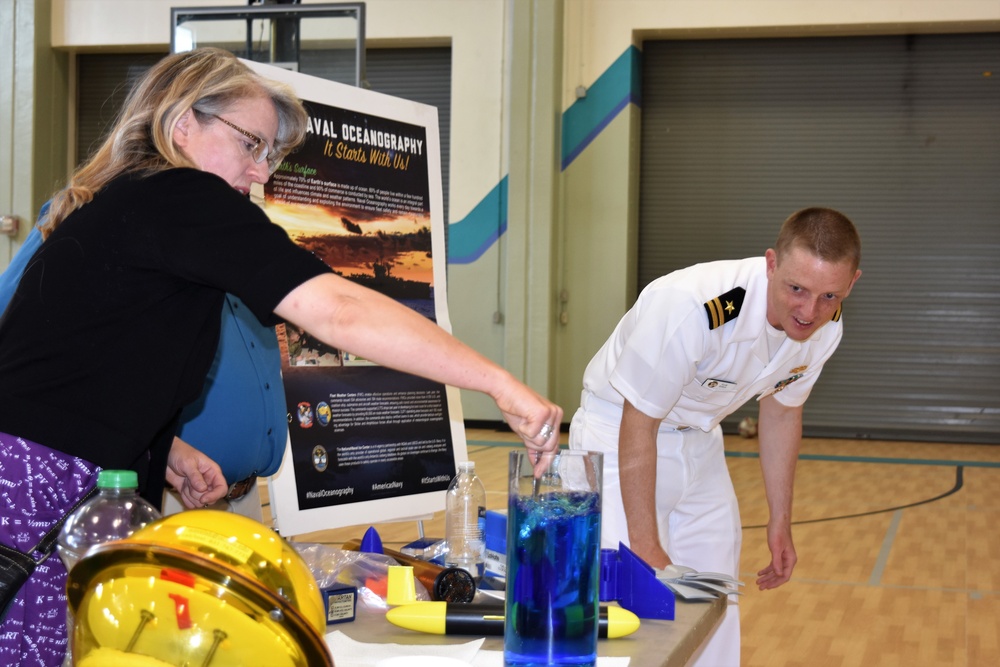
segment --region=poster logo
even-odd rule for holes
[[[332,416],[332,411],[328,403],[324,402],[320,402],[317,406],[316,411],[316,419],[319,424],[324,427],[330,424]]]
[[[312,449],[312,460],[313,466],[318,472],[322,472],[327,469],[329,462],[329,457],[325,447],[318,445]]]
[[[313,424],[313,413],[311,403],[302,401],[298,404],[297,417],[299,424],[301,428],[311,428]]]

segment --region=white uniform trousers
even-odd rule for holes
[[[720,572],[738,578],[742,531],[738,505],[726,463],[721,428],[717,427],[708,433],[695,429],[677,431],[663,428],[659,432],[657,442],[656,510],[661,542],[672,562],[706,572]],[[618,460],[618,423],[611,424],[598,416],[579,409],[572,419],[569,448],[603,452],[602,548],[619,549],[619,542],[629,545],[626,520],[621,497]],[[740,639],[739,608],[731,595],[724,618],[688,665],[700,667],[737,667],[740,662]]]

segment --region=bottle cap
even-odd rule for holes
[[[386,599],[386,603],[391,606],[397,606],[412,603],[416,601],[415,585],[414,580],[414,570],[412,566],[388,566],[388,581]]]
[[[138,480],[137,473],[132,470],[100,470],[97,484],[98,488],[138,488]]]
[[[466,460],[468,461],[463,461],[458,463],[458,467],[459,471],[473,471],[475,468],[475,462],[471,460]]]

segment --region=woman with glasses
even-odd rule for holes
[[[26,551],[95,483],[98,469],[127,468],[138,470],[145,497],[159,500],[168,468],[190,478],[206,477],[191,493],[207,504],[228,491],[210,460],[196,451],[179,451],[174,440],[179,410],[198,396],[215,352],[224,294],[235,294],[265,325],[287,320],[328,344],[393,368],[492,396],[505,419],[533,451],[552,452],[557,446],[561,409],[415,311],[337,275],[307,251],[297,246],[247,196],[253,183],[265,183],[276,164],[304,138],[308,116],[291,90],[260,77],[227,51],[200,49],[164,58],[135,86],[106,142],[53,199],[42,228],[46,240],[30,260],[0,324],[0,544]],[[0,627],[0,664],[60,665],[65,651],[65,571],[57,558],[50,558],[31,576]]]

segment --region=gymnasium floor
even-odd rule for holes
[[[727,460],[741,507],[744,530],[741,575],[747,585],[742,598],[742,667],[996,667],[1000,658],[1000,446],[813,439],[805,440],[797,470],[793,532],[799,559],[793,580],[779,589],[761,592],[752,585],[758,571],[769,562],[765,531],[767,516],[755,439],[726,436]],[[519,444],[510,432],[467,430],[468,451],[486,485],[489,508],[505,508],[508,452]],[[398,547],[418,537],[417,523],[376,524],[386,546]],[[295,540],[339,544],[362,535],[367,524],[300,535]],[[426,536],[443,536],[443,511],[422,523]]]

